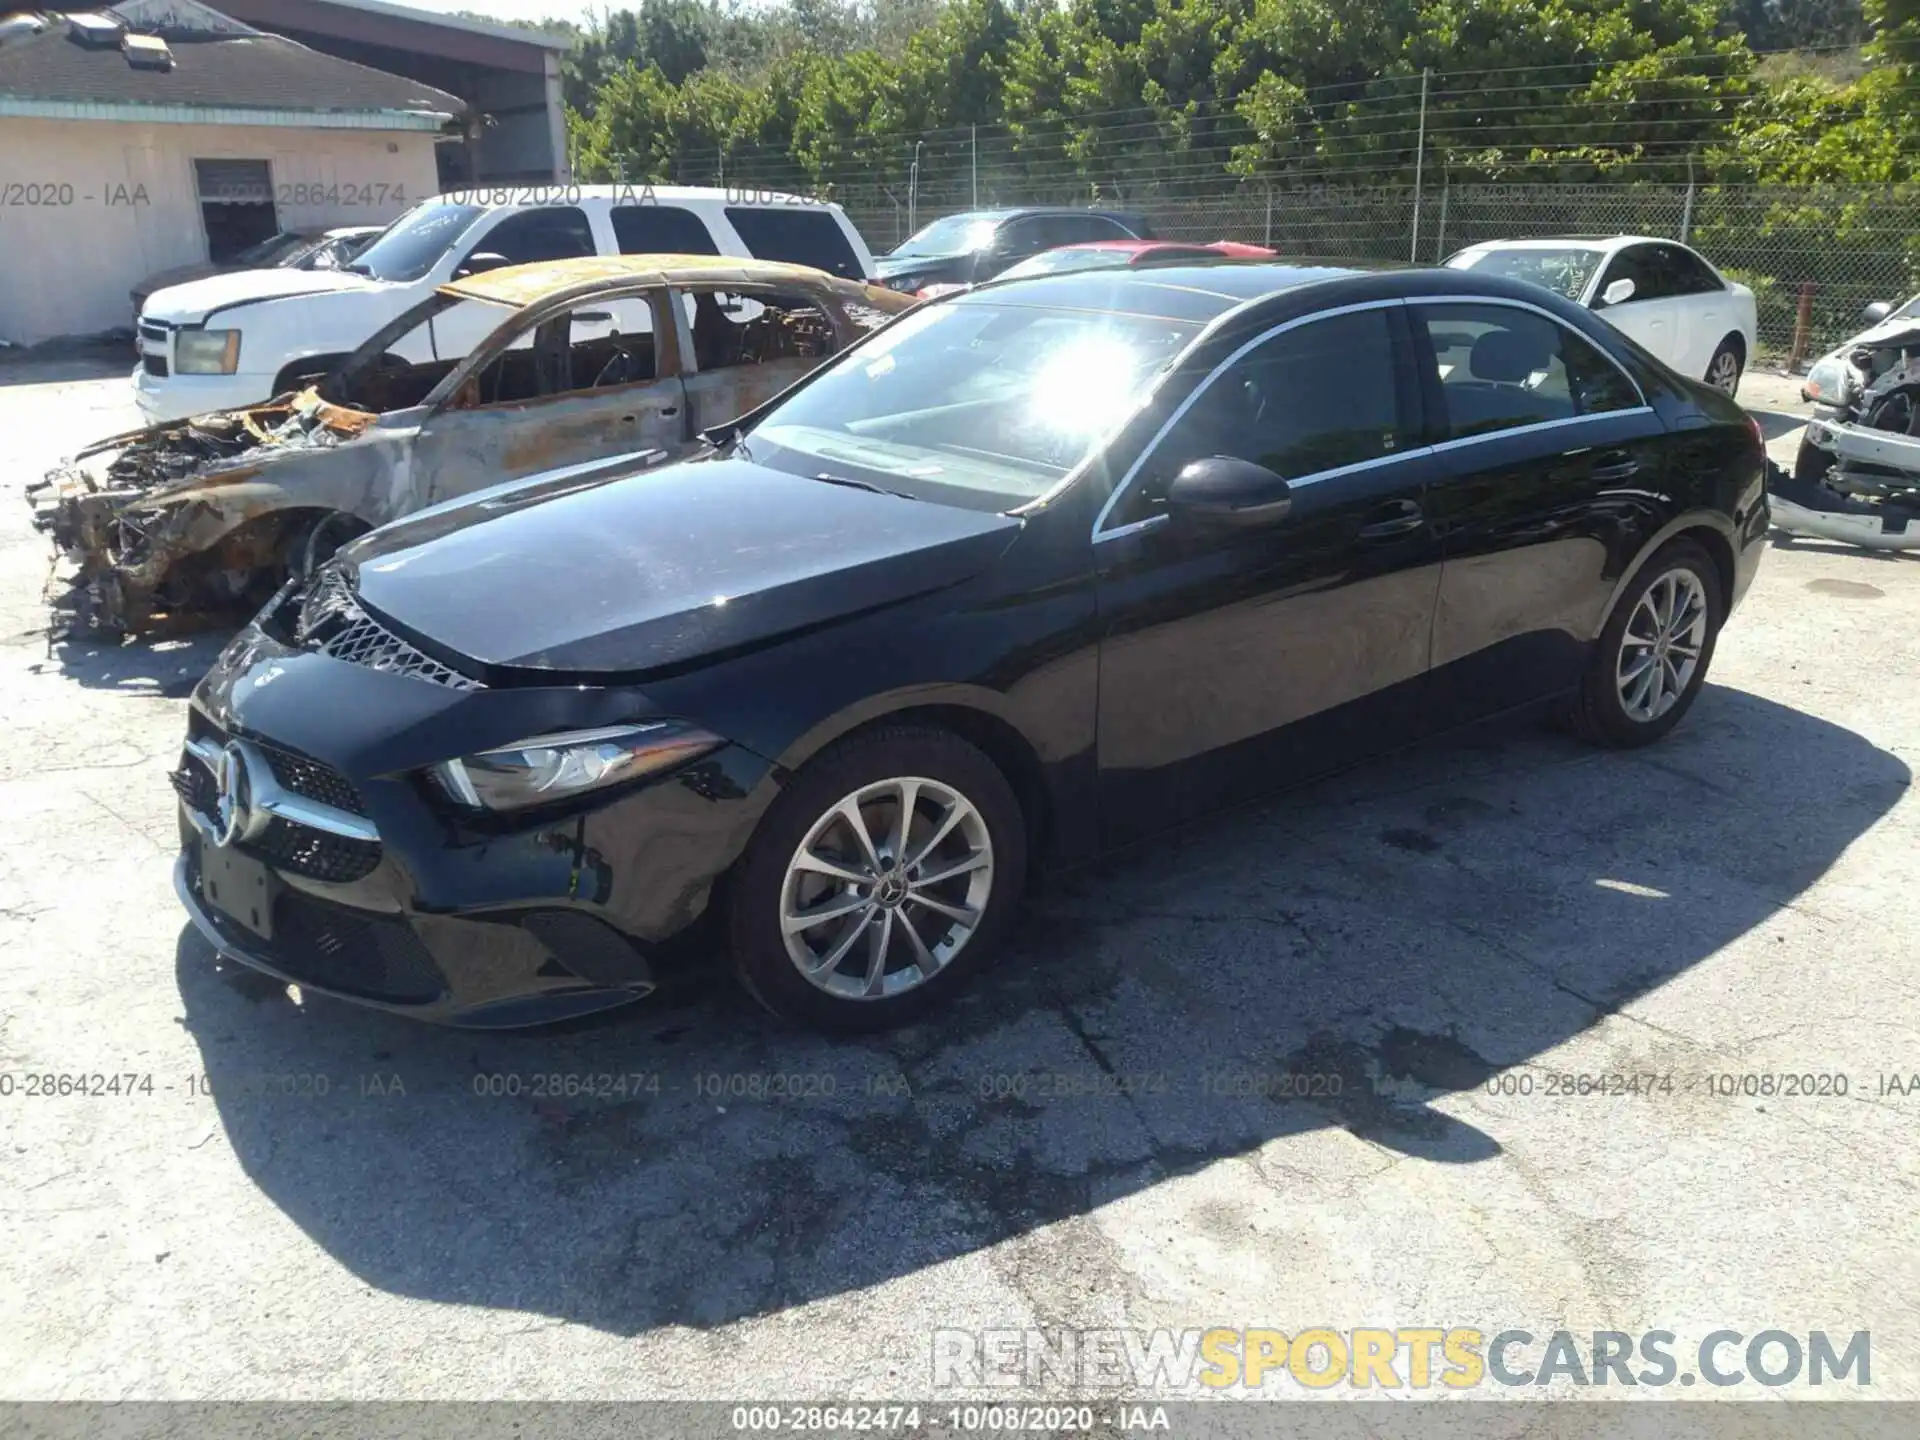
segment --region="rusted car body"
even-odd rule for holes
[[[384,328],[317,385],[253,407],[168,423],[100,441],[28,489],[35,519],[75,568],[56,603],[79,629],[111,635],[140,632],[176,617],[207,616],[262,602],[289,572],[304,571],[350,537],[416,510],[494,484],[565,467],[591,472],[643,458],[672,459],[701,447],[700,433],[755,408],[810,372],[820,361],[915,302],[912,297],[798,266],[729,257],[653,255],[585,258],[490,270],[452,283]],[[408,363],[393,348],[423,330],[433,362]]]

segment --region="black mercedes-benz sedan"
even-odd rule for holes
[[[486,1027],[544,1022],[628,1001],[724,952],[753,994],[782,1016],[846,1030],[902,1022],[951,995],[1005,935],[1032,869],[1070,864],[1217,808],[1498,713],[1554,704],[1594,743],[1639,746],[1671,730],[1699,694],[1720,628],[1752,580],[1769,520],[1761,436],[1731,399],[1670,371],[1589,312],[1525,284],[1458,271],[1370,274],[1264,265],[1083,272],[996,284],[909,311],[753,414],[710,434],[710,456],[609,479],[563,472],[469,496],[363,537],[306,585],[292,584],[234,641],[195,692],[182,766],[179,895],[219,951],[306,988],[436,1020]]]

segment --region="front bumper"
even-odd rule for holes
[[[199,375],[174,373],[161,377],[148,373],[143,363],[131,372],[136,404],[150,425],[216,412],[243,408],[271,398],[274,376],[243,373],[228,375]]]
[[[220,953],[279,979],[354,1003],[447,1024],[496,1028],[548,1023],[640,999],[670,974],[706,963],[714,948],[708,914],[713,888],[741,852],[776,783],[765,760],[730,745],[658,779],[537,821],[475,821],[452,810],[422,777],[424,766],[472,748],[553,728],[560,706],[633,709],[643,702],[632,694],[578,688],[462,689],[333,658],[276,641],[255,622],[228,648],[195,693],[188,740],[175,783],[182,795],[176,889],[195,926]],[[220,850],[219,785],[207,762],[236,740],[249,756],[270,758],[271,780],[246,792],[274,815],[254,837],[232,840],[250,874],[264,867],[266,925],[242,924],[202,883],[206,871],[228,876],[235,856]]]

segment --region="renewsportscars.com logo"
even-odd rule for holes
[[[935,1330],[932,1339],[932,1378],[935,1391],[1005,1387],[1093,1392],[1141,1386],[1157,1393],[1271,1389],[1282,1386],[1397,1390],[1470,1389],[1490,1383],[1504,1387],[1646,1387],[1831,1385],[1870,1386],[1870,1332],[1790,1331],[1715,1329],[1690,1342],[1673,1332],[1485,1330],[1467,1327],[1353,1328],[1311,1327],[1291,1333],[1258,1327],[1169,1330]]]

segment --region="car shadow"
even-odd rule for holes
[[[187,697],[212,665],[238,625],[222,623],[212,628],[198,624],[173,635],[148,636],[125,644],[111,638],[78,638],[56,632],[49,637],[48,658],[67,678],[88,689],[105,690],[134,695],[154,695],[178,699]]]
[[[1770,410],[1749,408],[1748,413],[1759,423],[1764,440],[1769,443],[1804,427],[1808,422],[1808,415]]]
[[[646,1004],[597,1024],[509,1036],[440,1030],[287,991],[215,958],[189,929],[178,944],[177,983],[226,1137],[251,1179],[315,1242],[370,1287],[449,1303],[524,1310],[630,1335],[666,1325],[716,1326],[908,1275],[1293,1135],[1340,1126],[1393,1155],[1466,1166],[1502,1155],[1501,1133],[1446,1115],[1433,1103],[1537,1058],[1719,951],[1788,906],[1896,804],[1911,779],[1904,763],[1850,731],[1750,694],[1710,685],[1685,725],[1655,750],[1605,754],[1514,726],[1402,755],[1121,856],[1036,893],[1002,963],[937,1019],[883,1037],[835,1041],[781,1027],[724,984],[671,1006]]]

